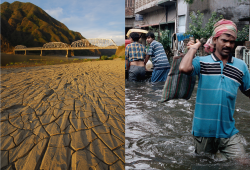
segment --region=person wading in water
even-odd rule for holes
[[[190,74],[198,75],[199,79],[195,109],[193,120],[192,133],[194,137],[195,149],[196,153],[206,152],[213,153],[221,160],[231,159],[244,160],[245,152],[241,137],[238,133],[239,132],[235,127],[235,121],[233,117],[238,87],[246,96],[250,97],[250,75],[246,64],[242,60],[232,57],[231,53],[234,48],[237,35],[237,29],[235,23],[229,20],[222,19],[215,24],[212,36],[204,46],[206,51],[212,52],[212,54],[207,56],[193,58],[201,44],[199,40],[196,40],[196,43],[191,41],[187,44],[189,50],[182,60],[179,67],[179,71]]]

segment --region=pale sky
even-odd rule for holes
[[[49,15],[66,25],[70,30],[76,31],[81,33],[83,37],[88,38],[110,38],[114,40],[117,45],[121,45],[125,43],[125,0],[41,0],[18,0],[21,2],[30,2],[46,11]],[[5,0],[0,3],[7,2],[11,3],[15,0]]]

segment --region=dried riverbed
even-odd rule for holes
[[[125,135],[125,84],[124,61],[119,59],[111,61],[101,61],[43,66],[9,69],[1,69],[1,169],[80,169],[84,168],[89,169],[124,169],[125,157],[124,153]]]

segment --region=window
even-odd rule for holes
[[[185,33],[185,26],[186,20],[185,15],[181,15],[183,16],[179,16],[178,19],[178,32],[180,33],[181,32]]]

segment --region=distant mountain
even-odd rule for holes
[[[1,4],[1,51],[12,51],[15,45],[24,45],[28,47],[42,47],[44,43],[51,42],[62,42],[70,44],[74,41],[79,40],[84,38],[79,32],[75,32],[70,30],[62,23],[58,21],[49,15],[43,10],[37,6],[31,3],[24,3],[16,1],[12,3],[5,2]]]

